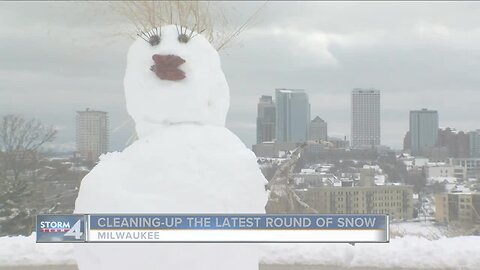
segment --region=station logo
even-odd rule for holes
[[[57,242],[61,243],[66,242],[86,242],[86,216],[82,215],[38,215],[36,224],[37,240],[38,243],[45,242],[50,242],[48,243]]]

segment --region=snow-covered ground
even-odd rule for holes
[[[390,223],[390,234],[391,238],[396,238],[408,236],[415,236],[426,239],[431,240],[436,240],[442,238],[446,235],[446,227],[435,226],[432,222],[403,222],[401,223]]]
[[[430,223],[399,223],[391,225],[392,238],[389,244],[357,244],[353,246],[346,244],[261,244],[261,262],[265,264],[295,264],[324,265],[344,267],[416,268],[421,269],[480,269],[480,237],[468,236],[449,238],[443,236],[442,229],[434,226]],[[35,234],[29,237],[0,237],[0,266],[27,265],[52,265],[75,264],[73,253],[73,244],[35,244]]]
[[[35,233],[28,237],[21,236],[13,237],[0,237],[0,266],[23,265],[45,265],[68,264],[75,264],[76,262],[73,255],[73,244],[56,244],[35,243],[36,239]]]
[[[430,240],[414,236],[405,236],[407,237],[393,239],[387,244],[357,244],[353,246],[346,244],[279,244],[263,246],[262,262],[269,264],[291,264],[334,265],[344,267],[368,267],[391,268],[446,269],[480,269],[480,237],[469,236],[452,238],[444,238],[437,240]]]

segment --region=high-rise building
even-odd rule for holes
[[[381,141],[380,124],[380,91],[375,89],[365,89],[357,88],[352,91],[351,96],[351,139],[353,148],[367,148],[380,145]]]
[[[480,158],[480,128],[479,130],[473,131],[469,133],[469,139],[470,153],[470,157],[475,158]]]
[[[446,128],[442,128],[438,130],[438,135],[436,143],[436,147],[446,149],[447,155],[448,157],[459,158],[470,158],[470,141],[469,143],[470,138],[469,134],[462,131],[459,131],[453,128],[448,127]]]
[[[410,127],[410,136],[411,150],[412,154],[416,155],[420,155],[424,154],[437,144],[439,124],[438,116],[438,112],[434,110],[429,110],[424,108],[421,110],[416,110],[410,111],[410,119],[409,123]]]
[[[276,109],[275,104],[273,101],[272,96],[267,96],[263,95],[260,99],[257,106],[257,144],[264,142],[269,142],[275,140],[275,129]]]
[[[276,136],[277,142],[305,142],[308,137],[308,127],[310,120],[310,105],[308,96],[304,90],[292,89],[276,89],[276,94],[275,99],[277,107],[276,112]]]
[[[322,119],[318,116],[317,116],[310,122],[309,127],[309,132],[308,136],[309,140],[320,140],[327,141],[328,139],[328,129],[327,122]]]
[[[109,141],[109,126],[107,112],[91,110],[87,108],[85,111],[77,111],[76,120],[76,143],[77,151],[80,155],[83,158],[90,161],[97,161],[100,155],[108,151]]]

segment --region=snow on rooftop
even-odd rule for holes
[[[375,181],[374,179],[376,185],[385,185],[386,179],[385,175],[376,175],[375,177]]]
[[[316,170],[314,169],[301,169],[300,175],[301,174],[317,174]]]
[[[469,188],[464,185],[454,185],[452,189],[448,191],[450,191],[452,193],[459,193],[470,194],[472,192]]]
[[[412,158],[414,157],[407,153],[404,153],[400,154],[396,157],[400,159]]]
[[[427,162],[426,165],[428,167],[437,167],[448,166],[452,166],[444,162]]]
[[[447,183],[452,184],[457,182],[457,178],[453,177],[430,177],[427,179],[430,184],[435,183]]]
[[[334,178],[333,182],[333,186],[336,187],[341,187],[342,185],[342,181],[338,180],[335,180]]]
[[[394,182],[390,182],[388,183],[384,183],[384,185],[389,186],[401,186],[405,185],[402,183]]]

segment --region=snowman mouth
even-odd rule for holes
[[[184,72],[178,68],[179,66],[186,62],[184,59],[176,55],[162,55],[156,54],[152,56],[152,58],[155,64],[150,67],[150,70],[155,73],[157,77],[163,80],[178,81],[183,79],[186,77]]]

